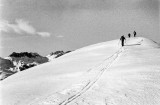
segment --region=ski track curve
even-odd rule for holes
[[[41,99],[37,99],[33,100],[30,104],[27,105],[36,105],[34,104],[39,105],[66,105],[68,104],[79,97],[92,87],[99,79],[104,72],[105,71],[110,67],[113,63],[121,54],[125,49],[122,46],[119,50],[109,57],[104,60],[101,64],[90,69],[85,76],[89,75],[93,75],[93,77],[88,79],[89,80],[85,80],[85,83],[79,84],[80,85],[75,84],[76,86],[70,89],[66,89],[61,91],[61,92],[54,93],[54,94],[49,96],[46,98]],[[77,87],[78,85],[78,89]]]
[[[100,70],[101,71],[97,76],[95,79],[96,80],[93,80],[86,85],[80,92],[71,97],[70,97],[66,100],[59,104],[60,105],[67,105],[68,104],[80,96],[93,86],[99,79],[105,70],[109,68],[113,62],[114,61],[115,61],[119,54],[120,54],[118,50],[118,53],[116,53],[110,57],[108,58],[111,59],[113,58],[113,61],[109,62],[109,64],[105,67]]]

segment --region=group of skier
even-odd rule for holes
[[[124,35],[123,34],[120,38],[121,43],[122,47],[124,46],[124,42],[126,39]],[[135,30],[133,33],[133,34],[135,38],[137,34]],[[131,36],[130,32],[128,35],[129,39]]]

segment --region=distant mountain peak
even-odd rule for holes
[[[11,57],[29,57],[30,58],[40,56],[38,53],[27,52],[23,52],[19,53],[14,52],[8,56]]]

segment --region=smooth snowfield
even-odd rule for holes
[[[13,75],[1,82],[1,101],[2,105],[159,105],[160,103],[160,46],[156,43],[150,40],[145,38],[138,37],[136,38],[127,39],[126,47],[125,45],[122,49],[118,44],[118,40],[110,41],[97,44],[82,48],[73,52],[69,53],[50,62]]]

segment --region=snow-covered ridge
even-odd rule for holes
[[[53,52],[46,56],[49,60],[50,61],[54,60],[54,59],[59,57],[63,55],[71,52],[72,51],[65,51],[67,52],[61,51],[57,51],[55,52],[53,54]]]
[[[44,64],[30,69],[26,71],[16,74],[8,78],[1,82],[2,88],[2,96],[0,99],[3,99],[3,105],[68,105],[84,105],[88,104],[93,105],[159,105],[160,103],[160,54],[160,46],[156,43],[151,40],[142,37],[133,38],[127,39],[125,46],[122,48],[120,45],[119,40],[110,41],[97,44],[85,47],[74,51],[50,62]]]

